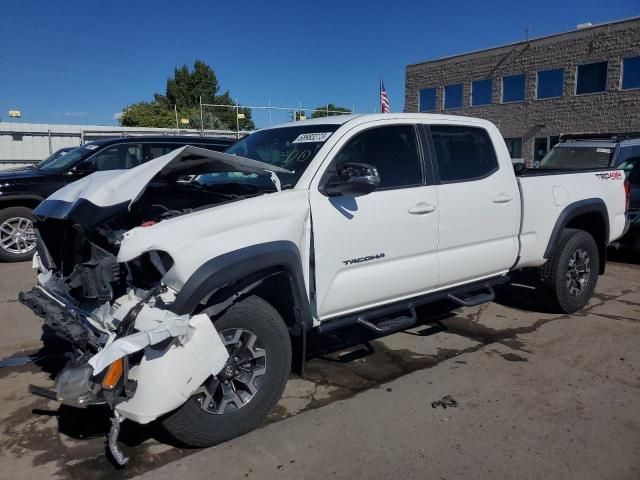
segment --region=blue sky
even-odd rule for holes
[[[596,23],[640,15],[639,0],[585,0],[521,2],[507,1],[470,1],[448,2],[408,1],[255,1],[233,2],[184,0],[180,1],[2,0],[0,20],[0,119],[6,121],[8,109],[21,109],[24,122],[115,124],[114,114],[130,103],[151,98],[154,92],[164,92],[166,80],[176,65],[192,64],[195,59],[203,59],[215,70],[222,88],[227,89],[245,105],[301,105],[310,107],[330,102],[372,112],[378,105],[378,74],[383,73],[393,112],[404,108],[404,76],[406,64],[522,40],[527,24],[533,37],[574,29],[576,24],[589,21]],[[266,124],[266,116],[256,114],[258,126]]]

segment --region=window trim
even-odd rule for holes
[[[622,56],[620,63],[620,71],[619,90],[622,92],[638,90],[640,90],[640,84],[638,87],[624,88],[623,89],[624,69],[624,60],[629,59],[636,58],[640,58],[640,55],[633,55],[635,56],[626,57]]]
[[[333,171],[334,173],[336,160],[345,147],[356,137],[366,132],[376,129],[391,127],[407,126],[413,128],[421,173],[421,179],[420,183],[394,187],[381,187],[377,188],[372,192],[369,195],[382,191],[386,191],[406,189],[434,185],[435,183],[429,173],[427,166],[430,160],[427,160],[426,151],[420,131],[416,123],[391,123],[393,124],[372,125],[359,131],[351,136],[347,140],[332,157],[329,163],[321,174],[317,189],[321,194]]]
[[[438,103],[437,99],[438,93],[438,88],[439,87],[436,86],[432,87],[418,88],[418,113],[428,113],[437,112],[438,110]],[[434,90],[435,95],[434,102],[434,109],[432,110],[424,110],[426,111],[421,110],[421,98],[420,98],[422,89],[423,90],[432,90],[430,89]]]
[[[497,153],[490,134],[486,129],[480,126],[470,125],[459,125],[435,123],[431,123],[429,124],[422,124],[428,139],[429,145],[429,153],[430,159],[434,173],[434,181],[435,185],[446,185],[460,183],[466,183],[485,179],[497,173],[500,169],[500,164]],[[484,132],[491,143],[495,159],[495,167],[490,171],[481,176],[459,180],[443,180],[440,176],[438,161],[431,130],[432,126],[455,127],[459,127],[477,129],[484,131]]]
[[[594,60],[582,63],[576,65],[575,70],[575,78],[574,87],[573,91],[575,96],[581,96],[598,95],[603,94],[608,92],[609,84],[609,60]],[[603,90],[595,92],[581,93],[577,93],[577,89],[579,78],[579,67],[586,65],[596,64],[599,63],[605,63],[606,65],[605,85]]]
[[[505,104],[522,103],[527,101],[527,90],[526,92],[527,84],[527,77],[526,73],[515,73],[517,74],[503,75],[501,78],[501,88],[500,103]],[[505,101],[504,98],[504,79],[507,77],[514,77],[516,76],[520,76],[524,77],[523,99],[519,100]]]
[[[536,73],[535,96],[534,99],[537,100],[549,100],[556,99],[564,97],[564,90],[566,77],[565,72],[565,67],[557,67],[555,68],[550,68],[542,70],[538,70]],[[539,97],[539,76],[541,72],[555,71],[556,70],[562,70],[561,94],[559,96],[543,97]]]
[[[485,107],[493,104],[493,78],[484,78],[482,79],[472,80],[470,84],[469,107]],[[490,101],[487,103],[478,104],[474,105],[473,102],[473,87],[474,83],[479,82],[483,82],[487,81],[491,82],[490,97]]]
[[[449,84],[443,86],[442,109],[443,111],[448,110],[453,110],[457,109],[464,108],[464,82],[457,83]],[[461,90],[460,106],[452,107],[446,107],[446,88],[449,86],[454,87],[452,86],[461,86],[462,92]]]

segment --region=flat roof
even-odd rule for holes
[[[561,36],[576,34],[600,27],[607,26],[629,22],[640,21],[640,16],[636,16],[619,20],[610,21],[583,27],[572,30],[528,39],[487,48],[484,49],[474,50],[468,52],[441,57],[434,59],[412,63],[407,65],[406,68],[410,67],[448,60],[460,57],[482,53],[523,44],[531,43]]]

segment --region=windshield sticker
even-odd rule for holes
[[[611,153],[611,149],[607,148],[597,148],[597,153],[607,153],[607,154]]]
[[[293,144],[300,143],[310,143],[323,142],[330,136],[332,132],[318,132],[316,133],[308,133],[300,134],[297,138],[292,141]]]
[[[90,150],[94,150],[98,148],[98,146],[94,144],[89,144],[85,145],[85,148]]]

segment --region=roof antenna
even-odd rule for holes
[[[531,30],[532,27],[530,26],[525,26],[525,39],[528,44],[529,42],[529,37]]]

